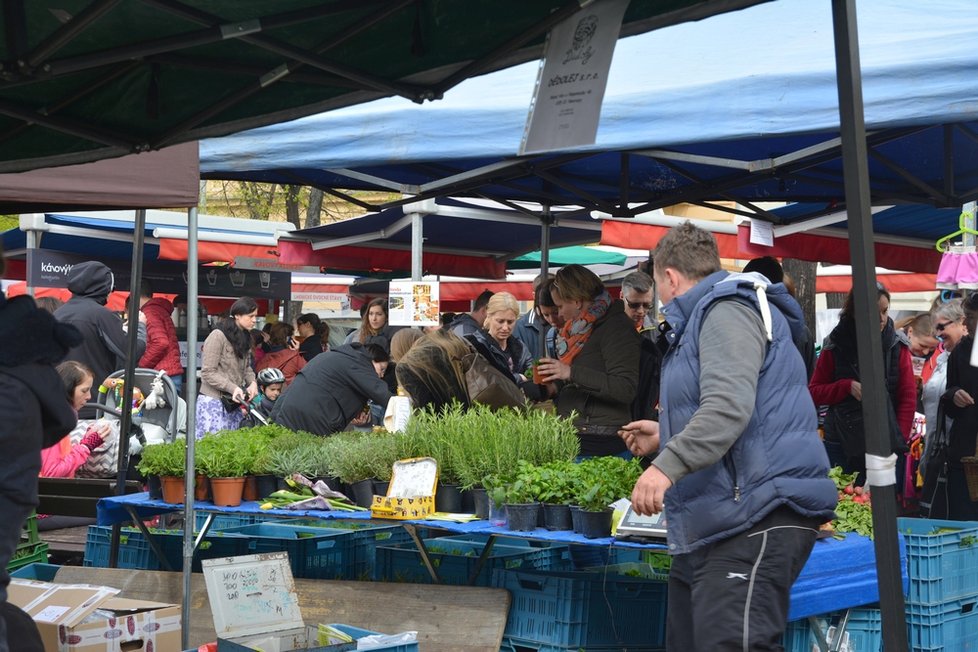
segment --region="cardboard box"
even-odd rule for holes
[[[435,513],[435,494],[438,478],[438,467],[435,459],[428,457],[399,460],[393,464],[392,476],[386,496],[374,496],[371,508],[371,515],[377,518],[401,520],[422,519]]]
[[[181,609],[176,605],[118,598],[118,589],[86,585],[54,584],[13,578],[8,588],[8,601],[20,607],[36,621],[46,652],[162,652],[181,649]]]

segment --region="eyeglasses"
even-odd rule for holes
[[[647,311],[652,309],[652,302],[634,302],[628,301],[627,304],[630,310],[638,310],[641,308]]]
[[[952,321],[941,323],[936,324],[934,328],[935,332],[942,333],[946,328],[956,322]]]

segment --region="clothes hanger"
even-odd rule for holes
[[[969,212],[962,212],[959,217],[959,227],[956,231],[937,240],[935,244],[936,250],[942,253],[948,251],[951,241],[955,238],[962,235],[973,235],[978,236],[978,231],[972,228],[966,226],[966,220],[973,219],[975,214]]]

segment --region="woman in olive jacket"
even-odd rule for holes
[[[640,340],[633,323],[625,314],[621,300],[612,301],[600,278],[579,264],[562,267],[556,274],[551,295],[565,323],[556,336],[557,359],[545,358],[539,362],[538,371],[557,394],[555,401],[558,413],[565,418],[576,412],[575,422],[581,445],[580,456],[613,455],[630,456],[623,441],[617,435],[619,428],[631,420],[630,407],[637,390]]]

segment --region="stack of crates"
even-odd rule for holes
[[[843,617],[843,612],[817,617],[816,621],[820,630],[832,649],[846,650],[853,652],[882,652],[882,644],[881,611],[877,608],[853,608],[848,611],[846,625],[841,637],[841,641],[837,641],[836,630]],[[786,652],[808,652],[819,649],[816,635],[807,619],[788,622],[784,637],[784,648]]]
[[[975,644],[975,634],[978,630],[978,522],[899,518],[898,531],[905,537],[909,567],[910,587],[906,602],[909,647],[918,651],[971,649]]]
[[[32,513],[25,522],[22,529],[19,543],[7,566],[7,570],[11,571],[35,563],[46,563],[48,559],[48,545],[40,539],[37,526],[37,513]]]

